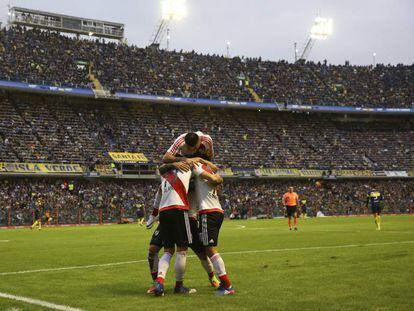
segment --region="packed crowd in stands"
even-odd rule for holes
[[[221,194],[221,202],[230,213],[234,208],[241,214],[247,214],[249,217],[249,210],[252,209],[252,215],[265,215],[284,216],[284,210],[281,201],[282,196],[287,191],[289,186],[293,186],[299,196],[299,200],[305,199],[307,201],[308,213],[311,216],[315,216],[319,210],[326,216],[339,215],[354,215],[367,213],[371,213],[366,207],[366,199],[368,192],[375,189],[381,192],[384,196],[386,213],[410,213],[414,212],[414,182],[401,180],[362,180],[358,181],[354,180],[350,181],[320,181],[308,180],[304,181],[292,180],[250,180],[248,181],[226,182],[223,186],[223,190]]]
[[[65,224],[111,222],[121,222],[121,218],[136,218],[137,209],[146,208],[152,204],[153,196],[157,187],[156,181],[138,182],[104,182],[100,180],[92,182],[79,180],[27,179],[5,179],[0,181],[0,194],[2,198],[0,217],[0,224],[5,225],[10,220],[12,224],[30,223],[32,221],[34,209],[40,207],[43,212],[49,211],[54,223]],[[100,217],[100,210],[103,211]]]
[[[158,162],[175,138],[184,132],[200,130],[213,138],[215,151],[215,162],[226,167],[268,167],[310,169],[337,169],[402,170],[414,168],[414,120],[407,117],[375,117],[305,114],[282,112],[265,112],[230,109],[188,108],[171,106],[95,101],[44,96],[8,94],[0,96],[0,161],[11,162],[31,162],[78,163],[91,167],[97,164],[110,164],[109,151],[126,152],[142,152],[151,161]]]
[[[65,85],[87,87],[89,82],[87,78],[88,66],[79,66],[80,62],[93,64],[92,70],[94,74],[107,89],[148,94],[161,94],[174,96],[242,100],[262,100],[271,102],[350,106],[379,107],[412,107],[414,100],[414,66],[400,64],[395,66],[378,64],[374,66],[332,65],[327,63],[299,62],[293,64],[286,61],[265,61],[260,58],[226,57],[218,55],[204,55],[194,52],[156,50],[152,48],[140,48],[119,43],[89,40],[61,35],[54,32],[14,27],[7,30],[3,28],[0,32],[0,79],[35,82],[56,85]],[[255,91],[258,97],[252,95],[251,90]]]
[[[34,209],[40,207],[44,215],[48,210],[52,218],[51,224],[79,224],[121,222],[136,220],[137,210],[142,208],[148,215],[148,210],[151,206],[158,184],[154,181],[91,181],[79,180],[71,181],[47,179],[2,179],[0,183],[0,193],[2,200],[0,207],[0,226],[13,225],[27,225],[32,222]],[[398,180],[366,181],[269,181],[251,181],[225,182],[219,193],[221,203],[225,211],[226,216],[245,217],[279,217],[285,215],[281,200],[283,193],[287,191],[288,186],[294,186],[301,200],[306,198],[309,216],[315,216],[318,210],[327,216],[336,215],[352,215],[370,213],[365,205],[367,193],[375,188],[383,193],[385,201],[384,213],[414,213],[414,182]]]
[[[183,107],[151,104],[136,104],[39,95],[26,95],[0,91],[0,162],[80,163],[92,170],[98,165],[112,163],[107,152],[142,152],[150,161],[157,162],[178,135],[186,132],[199,130],[210,135],[214,141],[215,155],[214,162],[226,168],[268,168],[390,170],[414,170],[414,119],[409,117],[388,117],[303,114],[286,112],[267,112],[227,109]],[[228,58],[218,55],[202,55],[196,52],[166,51],[66,36],[52,32],[14,27],[0,30],[0,79],[82,87],[90,87],[87,64],[91,64],[93,73],[106,88],[111,90],[190,97],[245,100],[262,100],[271,102],[374,107],[412,107],[414,100],[414,65],[376,66],[331,65],[326,63],[271,61],[238,57]],[[35,206],[41,206],[43,211],[50,211],[54,223],[62,224],[120,222],[134,218],[138,209],[148,210],[157,186],[157,181],[76,180],[48,179],[20,179],[2,178],[0,182],[0,226],[32,223]],[[235,182],[226,181],[219,195],[227,216],[283,216],[281,197],[289,185],[294,185],[301,198],[307,199],[311,216],[319,211],[326,215],[348,215],[366,213],[365,196],[370,189],[377,188],[385,194],[386,212],[393,213],[414,212],[414,185],[412,180],[350,181],[301,181],[239,180]]]

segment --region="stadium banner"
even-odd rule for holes
[[[385,172],[386,171],[373,171],[373,175],[379,177],[385,177],[387,176]]]
[[[217,173],[222,176],[225,177],[232,176],[234,175],[232,169],[230,168],[222,168],[224,169],[220,169]]]
[[[95,95],[91,89],[83,88],[75,88],[69,87],[53,86],[41,84],[32,84],[19,82],[11,81],[0,80],[0,88],[11,89],[17,89],[29,91],[34,91],[50,93],[58,93],[74,95],[89,96],[91,97]]]
[[[414,108],[369,108],[361,107],[339,106],[311,105],[287,104],[271,102],[253,102],[199,98],[178,97],[140,94],[124,92],[115,92],[112,97],[122,99],[151,102],[159,103],[164,102],[203,106],[259,109],[276,110],[308,111],[347,113],[391,114],[414,114]],[[4,80],[0,80],[0,89],[17,89],[25,91],[34,91],[46,93],[55,93],[79,96],[95,97],[95,93],[89,88],[83,88],[60,86],[54,86],[43,84],[35,84]]]
[[[306,177],[321,177],[323,172],[323,170],[309,169],[303,169],[299,171],[300,175]]]
[[[388,177],[408,177],[408,173],[405,171],[385,171],[385,175]]]
[[[233,101],[229,100],[219,100],[200,98],[177,97],[153,95],[141,94],[122,92],[116,92],[115,95],[119,98],[134,100],[142,100],[158,102],[161,101],[175,103],[204,106],[209,106],[243,108],[277,110],[308,111],[328,112],[351,113],[359,113],[382,114],[386,113],[391,114],[414,114],[414,108],[371,108],[342,106],[329,106],[288,104],[265,102],[258,103],[258,102]]]
[[[12,173],[35,174],[82,174],[84,171],[82,167],[78,164],[64,164],[42,163],[20,163],[6,162],[2,162],[0,165],[0,172]]]
[[[333,175],[345,177],[370,177],[374,176],[373,172],[369,170],[333,170]]]
[[[219,100],[200,98],[177,97],[153,95],[140,94],[121,92],[116,92],[115,95],[119,98],[134,100],[142,100],[154,102],[165,102],[185,104],[203,106],[231,107],[238,108],[255,108],[263,109],[278,110],[280,104],[274,103],[267,103],[249,102],[241,101],[223,100]]]
[[[119,152],[108,152],[109,156],[117,163],[130,163],[128,164],[135,163],[146,163],[149,161],[143,153],[139,153]]]
[[[255,174],[255,170],[252,168],[232,168],[233,175],[245,176],[247,177],[254,176]]]
[[[296,176],[300,176],[300,171],[296,169],[286,169],[268,168],[260,168],[255,170],[255,174],[258,176],[269,176],[273,177],[280,176],[292,176],[292,177]]]
[[[304,111],[311,111],[332,112],[367,113],[371,113],[382,114],[386,113],[391,114],[403,114],[407,113],[410,114],[414,113],[414,108],[369,108],[361,107],[339,106],[330,106],[310,105],[288,104],[283,107],[285,110]]]

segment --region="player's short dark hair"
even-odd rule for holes
[[[191,133],[187,133],[185,137],[185,143],[190,147],[195,147],[197,145],[199,138],[199,137],[196,133],[192,132]]]

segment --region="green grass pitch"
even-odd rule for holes
[[[322,310],[414,310],[414,216],[383,216],[382,231],[376,231],[372,217],[330,218],[300,220],[298,232],[288,231],[286,219],[235,221],[225,221],[221,232],[219,245],[229,276],[237,291],[236,296],[216,297],[197,258],[188,257],[185,285],[197,289],[197,293],[189,296],[173,295],[172,290],[174,279],[173,266],[169,271],[166,282],[166,296],[158,298],[145,294],[151,283],[146,261],[147,250],[152,231],[136,225],[48,228],[41,231],[32,231],[28,229],[0,230],[0,293],[17,295],[86,310]],[[43,307],[0,297],[0,310],[48,310]],[[65,267],[70,269],[11,274],[11,272]],[[115,265],[94,266],[108,263],[120,263]]]

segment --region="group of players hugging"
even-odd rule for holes
[[[174,264],[176,279],[174,293],[179,294],[189,294],[196,293],[195,289],[185,287],[183,283],[186,266],[187,251],[189,247],[195,252],[208,275],[210,284],[217,289],[216,295],[234,295],[235,291],[231,284],[227,275],[224,262],[217,249],[219,233],[223,220],[223,211],[217,195],[217,186],[223,182],[222,177],[217,174],[218,167],[211,162],[214,155],[213,144],[211,137],[201,132],[192,132],[180,135],[162,158],[164,164],[160,166],[161,183],[156,195],[150,216],[147,222],[147,229],[151,229],[158,219],[159,223],[152,236],[148,254],[148,262],[153,281],[153,285],[148,289],[147,293],[157,296],[164,296],[164,283],[173,254],[177,253]],[[164,252],[159,259],[158,253],[164,247]]]

